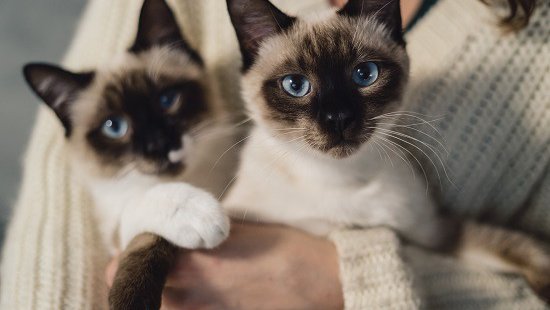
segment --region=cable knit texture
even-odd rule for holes
[[[495,26],[493,13],[477,0],[441,0],[408,36],[412,65],[411,89],[407,95],[407,109],[428,115],[444,115],[436,125],[444,138],[449,154],[441,160],[448,169],[453,185],[443,179],[440,186],[434,169],[428,169],[431,184],[436,186],[443,206],[457,214],[479,217],[518,227],[550,238],[550,176],[548,165],[550,157],[550,44],[550,1],[541,1],[530,26],[516,35],[503,36]],[[0,309],[106,309],[104,268],[107,258],[100,246],[89,197],[72,179],[65,154],[64,138],[61,127],[49,110],[41,107],[26,156],[24,179],[6,241],[1,268]],[[330,236],[338,250],[346,309],[545,309],[520,277],[492,273],[474,266],[464,266],[453,260],[402,243],[392,231],[382,228],[339,231]],[[170,1],[188,38],[204,57],[217,94],[238,104],[238,48],[225,8],[225,0]],[[64,63],[68,68],[77,70],[93,67],[126,48],[133,38],[141,1],[94,0],[90,2]],[[303,8],[321,0],[280,0],[275,2],[286,9]],[[429,168],[429,160],[422,165]]]

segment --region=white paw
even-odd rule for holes
[[[183,204],[176,207],[169,222],[174,228],[173,233],[167,233],[164,237],[170,241],[181,247],[190,249],[201,248],[212,248],[217,246],[227,238],[230,228],[230,221],[217,200],[205,192],[195,194]]]
[[[191,249],[202,248],[212,248],[218,245],[227,238],[230,228],[230,222],[217,200],[211,195],[205,191],[184,183],[166,183],[154,187],[147,191],[142,198],[133,206],[127,206],[123,215],[120,229],[122,246],[124,247],[136,236],[144,232],[154,233],[166,239],[179,247]]]

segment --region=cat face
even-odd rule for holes
[[[208,103],[200,67],[179,52],[162,47],[143,52],[130,61],[126,61],[122,66],[105,73],[96,74],[96,80],[92,86],[80,94],[79,101],[74,103],[71,110],[74,129],[70,140],[86,141],[85,147],[97,154],[103,166],[135,165],[137,169],[146,174],[177,175],[183,170],[186,159],[193,147],[192,133],[199,123],[212,115],[212,108]]]
[[[136,169],[144,174],[171,176],[182,172],[193,146],[193,131],[203,119],[214,117],[216,111],[206,94],[202,62],[198,54],[185,43],[171,11],[163,0],[146,0],[141,12],[137,37],[131,48],[117,62],[96,71],[84,73],[73,73],[52,65],[42,64],[28,64],[23,71],[30,86],[56,114],[64,126],[67,139],[76,159],[103,176],[111,176],[125,169]]]
[[[244,72],[242,87],[248,108],[257,124],[281,139],[303,142],[313,149],[338,158],[350,155],[366,143],[377,127],[376,117],[397,107],[408,73],[408,60],[403,39],[398,1],[352,0],[341,10],[334,14],[314,20],[298,19],[286,15],[266,0],[228,0],[228,7],[239,41],[243,56]]]

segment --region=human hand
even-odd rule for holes
[[[343,7],[344,5],[347,1],[348,0],[329,0],[329,2],[332,6],[339,7]]]
[[[343,309],[342,289],[339,280],[338,264],[335,246],[326,239],[314,237],[294,229],[280,226],[245,224],[233,224],[229,238],[219,247],[210,251],[193,251],[181,250],[171,274],[168,278],[163,298],[163,309]],[[108,283],[112,282],[117,264],[116,259],[111,262],[107,270]]]

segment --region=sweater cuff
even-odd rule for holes
[[[413,282],[412,275],[406,267],[401,255],[401,244],[397,235],[388,228],[374,228],[373,229],[341,230],[330,234],[330,240],[336,244],[339,258],[340,278],[343,289],[345,309],[378,309],[382,308],[395,309],[418,309],[419,299],[413,289]]]

